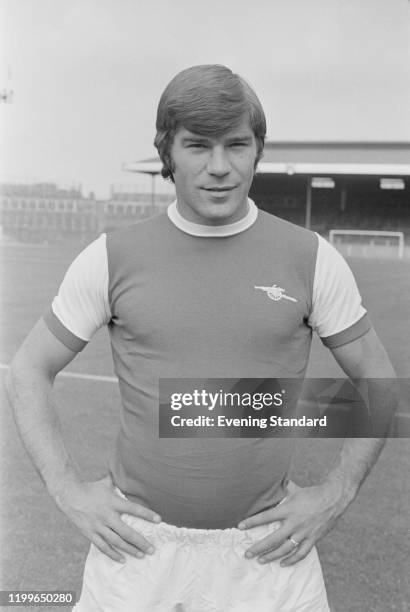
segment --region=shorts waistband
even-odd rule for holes
[[[280,527],[279,521],[250,528],[246,530],[241,530],[236,528],[216,529],[207,529],[180,527],[163,522],[159,523],[153,523],[144,519],[128,514],[123,514],[122,519],[130,526],[142,532],[144,536],[151,537],[163,542],[168,541],[177,542],[202,543],[216,543],[214,544],[228,543],[232,544],[239,543],[250,543],[265,536],[267,533],[271,533]],[[127,498],[116,486],[116,492],[125,499]],[[285,501],[286,497],[277,504],[279,505]]]

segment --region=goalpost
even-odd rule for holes
[[[355,255],[368,257],[375,256],[386,256],[403,258],[404,254],[404,232],[394,231],[351,230],[341,229],[332,229],[329,233],[329,242],[348,256],[355,256]]]

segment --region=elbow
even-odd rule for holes
[[[381,354],[373,356],[368,355],[364,361],[358,365],[357,369],[358,377],[364,379],[385,379],[387,380],[396,379],[396,373],[392,364],[386,352],[381,353]]]
[[[19,370],[20,370],[19,365],[15,357],[9,366],[6,372],[4,379],[4,384],[7,398],[11,406],[13,406],[16,392],[17,381],[22,378],[22,375]]]
[[[21,389],[44,387],[52,387],[55,377],[43,369],[36,367],[20,350],[15,356],[9,366],[4,377],[4,383],[6,394],[10,404],[14,407],[16,397],[20,392]]]
[[[13,386],[11,370],[11,365],[7,370],[5,375],[4,378],[4,385],[6,393],[7,399],[8,397],[9,402],[11,402],[13,394]]]
[[[4,379],[4,385],[7,399],[11,407],[15,409],[15,402],[18,391],[19,385],[19,381],[23,379],[24,381],[24,378],[20,372],[18,366],[15,362],[15,360],[12,361],[6,372]]]

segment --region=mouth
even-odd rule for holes
[[[207,187],[201,188],[204,190],[211,193],[225,194],[226,193],[233,190],[236,186],[210,186],[212,187]]]

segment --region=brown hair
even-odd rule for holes
[[[155,144],[163,165],[161,173],[164,178],[169,178],[173,183],[173,167],[170,153],[176,131],[181,127],[204,136],[218,137],[237,126],[245,115],[249,116],[250,125],[255,135],[257,146],[257,155],[255,161],[255,168],[263,153],[266,130],[266,119],[261,103],[253,90],[244,79],[223,65],[200,65],[188,68],[177,74],[166,87],[160,99],[157,112]]]

